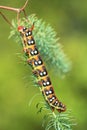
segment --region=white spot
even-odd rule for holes
[[[46,72],[44,70],[43,74],[46,75]]]
[[[47,90],[46,92],[47,96],[49,93]]]
[[[52,102],[52,98],[51,97],[50,102]]]
[[[29,46],[31,43],[31,41],[29,39],[28,42]]]
[[[34,53],[32,50],[31,52],[32,56]]]
[[[57,104],[55,101],[54,105],[56,106]]]
[[[51,92],[53,91],[49,90],[49,94],[53,93]]]
[[[38,65],[37,61],[35,61],[35,65]]]
[[[40,59],[38,62],[39,65],[42,63]]]
[[[57,101],[54,103],[55,107],[58,103],[58,101]]]
[[[23,29],[25,30],[27,28],[24,27]]]
[[[43,76],[43,74],[44,73],[40,72],[40,75]]]
[[[37,50],[35,50],[34,53],[37,54]]]
[[[55,98],[53,95],[52,99],[54,100]]]
[[[47,85],[51,84],[49,83],[51,82],[47,81]]]
[[[44,81],[43,85],[46,86],[46,83]]]
[[[31,35],[31,31],[30,32],[29,30],[28,35]]]
[[[26,33],[26,37],[27,36],[30,34]]]
[[[34,40],[31,40],[31,44],[35,43],[34,42]]]

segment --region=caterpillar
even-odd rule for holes
[[[23,49],[25,53],[27,56],[27,61],[30,66],[31,64],[33,74],[37,77],[37,83],[40,87],[43,95],[44,96],[46,101],[52,110],[53,112],[55,109],[59,112],[64,112],[66,110],[66,106],[60,102],[56,96],[53,88],[52,83],[48,74],[47,70],[43,61],[40,55],[40,53],[37,48],[32,32],[34,28],[34,23],[31,28],[27,28],[23,26],[18,26],[18,30],[21,36],[23,45]]]

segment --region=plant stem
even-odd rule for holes
[[[12,28],[13,26],[11,23],[5,16],[1,11],[0,13],[1,15]]]
[[[18,13],[22,12],[22,10],[23,12],[28,2],[28,0],[26,0],[26,1],[22,8],[16,8],[4,6],[0,6],[0,9],[11,10],[9,11],[14,11]]]
[[[27,6],[28,2],[28,0],[26,0],[25,5],[24,3],[23,7],[19,8],[16,8],[4,6],[0,6],[0,9],[3,9],[13,11],[17,13],[18,26],[20,23],[20,19],[19,21],[20,13],[23,12],[26,18],[25,7]],[[5,20],[12,26],[10,22],[9,23],[9,19],[8,21],[7,19],[0,11],[0,13]]]
[[[10,11],[14,11],[18,13],[20,10],[18,8],[14,8],[5,6],[0,6],[1,9],[10,10]]]
[[[56,115],[53,111],[52,113],[55,118],[56,118]]]

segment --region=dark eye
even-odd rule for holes
[[[26,32],[25,36],[26,34],[26,38],[27,37],[32,35],[32,31],[28,30],[30,31]]]
[[[27,28],[25,26],[23,29],[24,33],[25,32]]]

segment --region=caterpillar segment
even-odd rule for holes
[[[48,74],[44,65],[38,69],[34,70],[33,69],[33,74],[37,77],[42,78],[48,75]]]
[[[31,28],[27,28],[23,26],[19,26],[18,28],[18,32],[19,31],[22,38],[23,43],[23,47],[24,51],[28,58],[27,62],[32,66],[33,70],[32,69],[33,74],[37,77],[37,81],[39,81],[37,83],[40,87],[43,95],[46,101],[49,105],[51,108],[53,112],[55,108],[57,110],[59,111],[57,112],[62,112],[66,110],[66,106],[61,103],[56,96],[54,90],[50,79],[46,68],[40,55],[40,53],[37,48],[35,42],[34,37],[33,39],[32,31],[34,27],[34,24]]]

